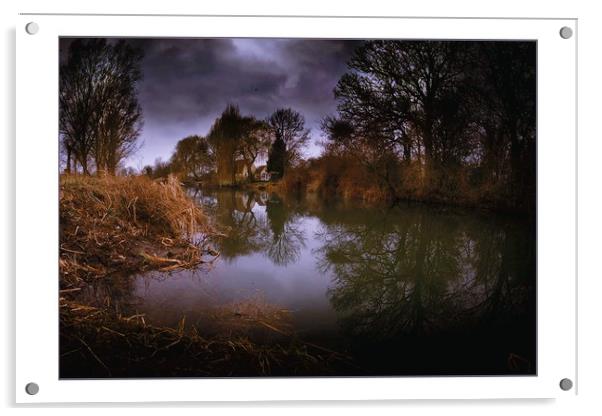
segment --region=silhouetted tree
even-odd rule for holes
[[[286,159],[287,159],[286,150],[286,146],[284,142],[281,138],[276,138],[270,150],[268,159],[266,167],[268,172],[278,178],[282,177],[285,171]]]
[[[338,104],[338,116],[324,118],[322,128],[328,139],[325,147],[329,156],[352,157],[379,180],[390,196],[403,197],[408,192],[410,197],[448,201],[459,199],[487,200],[515,208],[533,209],[535,189],[535,44],[530,42],[383,41],[363,42],[355,51],[348,64],[350,71],[341,77],[334,91]]]
[[[108,47],[106,61],[102,63],[108,67],[105,71],[105,81],[99,87],[99,109],[101,115],[95,142],[94,155],[97,171],[115,175],[115,170],[118,164],[137,150],[137,141],[142,125],[142,111],[137,99],[137,83],[142,77],[140,66],[142,55],[141,50],[131,47],[122,40],[116,44]]]
[[[474,86],[477,96],[472,107],[481,128],[482,150],[482,164],[486,178],[496,183],[500,182],[512,191],[506,197],[512,199],[515,205],[525,205],[534,208],[535,190],[536,86],[536,61],[535,42],[492,42],[478,44],[475,60],[481,63],[478,71],[474,68],[469,72],[470,82]]]
[[[107,48],[106,41],[102,39],[92,39],[88,40],[76,39],[70,46],[66,63],[60,66],[59,102],[60,106],[59,118],[62,143],[67,155],[67,171],[71,171],[71,164],[73,160],[79,163],[84,173],[89,173],[88,167],[99,121],[97,86],[101,81],[101,75],[97,68],[99,63],[103,61]]]
[[[305,127],[305,119],[300,113],[289,108],[277,109],[268,119],[267,122],[275,138],[274,145],[278,140],[282,141],[278,145],[280,148],[284,143],[284,168],[290,167],[301,159],[303,147],[306,146],[309,140],[309,131]],[[285,174],[283,169],[280,174]]]
[[[335,90],[335,96],[339,101],[338,110],[344,120],[348,120],[362,138],[378,143],[381,147],[400,154],[408,161],[413,152],[424,152],[424,166],[428,176],[449,155],[443,154],[444,147],[441,142],[449,131],[441,116],[447,112],[451,121],[460,109],[458,100],[454,101],[454,93],[462,86],[463,48],[458,42],[420,41],[387,41],[367,41],[356,50],[349,63],[351,71],[342,77]],[[418,133],[419,142],[412,142],[411,129]]]
[[[236,162],[237,150],[244,133],[244,119],[241,115],[238,106],[229,104],[218,119],[214,123],[209,133],[208,138],[215,154],[216,160],[217,175],[218,183],[223,185],[236,183]]]
[[[119,163],[134,152],[142,121],[142,116],[136,95],[136,84],[141,79],[140,62],[143,56],[140,50],[132,47],[123,41],[112,44],[107,43],[105,39],[77,39],[71,43],[66,61],[60,68],[59,102],[60,106],[60,134],[63,149],[66,154],[66,171],[71,171],[73,160],[78,163],[85,174],[90,173],[89,162],[94,159],[97,171],[104,171],[113,175]]]

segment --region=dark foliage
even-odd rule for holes
[[[329,138],[326,149],[331,155],[351,157],[373,176],[375,183],[393,199],[405,198],[483,204],[513,209],[533,210],[535,202],[535,44],[531,42],[389,41],[368,41],[358,48],[349,63],[349,72],[341,78],[334,92],[338,102],[338,116],[324,118],[323,129]]]
[[[284,175],[287,157],[287,153],[286,146],[283,140],[279,138],[277,138],[272,145],[269,155],[267,163],[267,170],[274,175],[275,178],[280,178]]]

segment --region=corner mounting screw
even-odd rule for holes
[[[31,382],[26,385],[25,388],[26,393],[30,395],[36,395],[39,391],[39,386],[35,383]]]
[[[560,388],[564,391],[568,391],[572,389],[573,385],[573,383],[571,379],[565,378],[561,380],[559,384]]]
[[[28,34],[33,35],[37,33],[39,29],[39,27],[37,23],[33,22],[30,22],[26,24],[25,29]]]
[[[561,28],[559,33],[560,33],[561,38],[566,39],[567,39],[571,38],[573,34],[573,30],[570,27],[566,26]]]

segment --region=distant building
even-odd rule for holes
[[[255,165],[251,165],[250,172],[248,166],[244,160],[235,160],[235,174],[236,182],[242,182],[246,181],[250,178],[252,178],[256,171]]]
[[[268,171],[267,172],[267,167],[266,165],[262,165],[258,167],[257,167],[255,171],[255,178],[260,181],[269,181],[270,179],[270,175]]]
[[[243,159],[239,159],[232,162],[223,165],[221,171],[218,166],[217,176],[219,185],[225,186],[234,185],[250,181],[256,180],[265,182],[269,181],[273,178],[277,178],[277,173],[273,172],[268,172],[266,165],[257,166],[253,165],[249,166]],[[235,172],[233,176],[231,172]]]

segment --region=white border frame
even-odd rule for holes
[[[495,398],[553,398],[574,394],[560,391],[559,381],[565,377],[576,381],[576,57],[577,19],[550,19],[400,18],[168,16],[19,15],[17,22],[17,107],[16,289],[16,399],[17,403],[64,402],[260,401],[271,400],[339,400]],[[471,377],[390,377],[322,378],[64,380],[58,378],[58,36],[165,37],[256,37],[458,39],[525,39],[538,41],[538,181],[537,376]],[[570,26],[576,34],[566,41],[558,35],[562,26]],[[24,25],[33,20],[40,26],[37,35],[27,35]],[[36,396],[27,395],[24,386],[35,381],[41,388]],[[32,238],[36,247],[36,259],[30,259]]]

